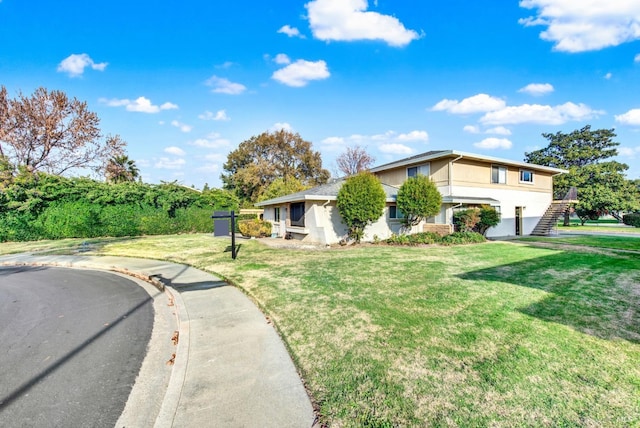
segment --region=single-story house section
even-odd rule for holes
[[[455,211],[488,204],[501,212],[501,222],[487,232],[488,237],[524,235],[530,234],[553,202],[553,177],[567,171],[560,169],[451,150],[428,152],[372,168],[370,171],[380,179],[387,197],[383,216],[365,229],[364,241],[372,241],[376,237],[383,239],[402,232],[402,214],[396,207],[397,191],[407,178],[419,174],[429,176],[442,195],[442,207],[439,214],[412,228],[411,232],[432,231],[443,234],[452,231],[452,218]],[[273,236],[286,237],[322,244],[334,244],[346,237],[347,229],[336,207],[337,196],[344,179],[338,179],[317,187],[255,204],[264,208],[264,219],[273,223]]]

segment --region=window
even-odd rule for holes
[[[528,183],[532,184],[534,180],[534,174],[532,171],[526,170],[520,170],[520,182],[523,183]]]
[[[492,166],[491,173],[491,183],[498,184],[506,184],[506,176],[507,171],[506,167],[500,166]]]
[[[391,206],[389,206],[389,218],[392,219],[402,219],[404,218],[404,214],[398,208],[397,210],[397,206],[393,205]]]
[[[274,221],[276,222],[280,222],[280,207],[274,207]]]
[[[407,177],[413,177],[419,175],[417,174],[423,175],[429,177],[430,175],[430,164],[424,164],[426,165],[421,165],[407,168]]]
[[[291,203],[290,214],[291,226],[295,226],[304,227],[304,219],[305,205],[304,201],[299,203]]]

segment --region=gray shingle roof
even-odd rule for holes
[[[325,184],[302,191],[257,203],[255,205],[260,207],[272,205],[310,200],[320,200],[324,201],[331,200],[336,200],[339,191],[346,179],[342,178],[340,179],[335,179]],[[387,185],[383,183],[382,185],[386,195],[387,201],[395,201],[398,189],[397,187]]]

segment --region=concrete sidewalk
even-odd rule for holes
[[[179,338],[171,378],[155,426],[160,427],[313,427],[315,417],[309,398],[281,339],[256,306],[240,291],[214,276],[188,266],[159,261],[118,257],[70,256],[39,256],[19,254],[0,257],[0,265],[29,265],[71,267],[115,271],[128,274],[151,282],[160,287],[164,285],[174,300],[179,320]]]

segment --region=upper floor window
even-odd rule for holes
[[[524,183],[528,183],[532,184],[534,181],[534,174],[532,171],[526,170],[520,170],[520,182]]]
[[[492,165],[491,172],[491,183],[502,184],[506,184],[506,181],[507,171],[506,167]]]
[[[407,168],[407,177],[413,177],[419,175],[417,174],[423,175],[429,177],[430,175],[430,164],[425,164],[423,165],[415,166]]]

